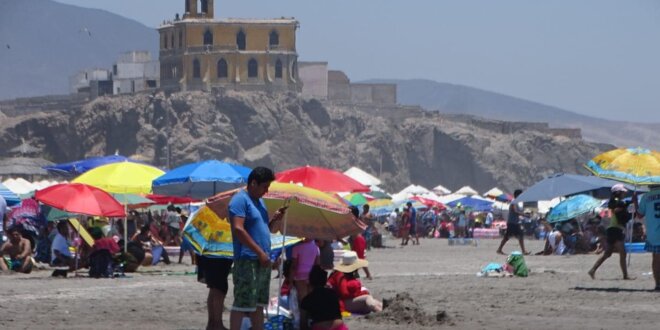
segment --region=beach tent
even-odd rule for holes
[[[12,206],[17,204],[20,203],[20,198],[14,193],[1,183],[0,184],[0,196],[2,196],[5,200],[7,204],[7,206]]]
[[[142,163],[118,154],[109,155],[110,156],[92,157],[67,163],[55,164],[48,166],[44,166],[43,169],[53,173],[68,176],[77,176],[97,167],[108,164],[120,162],[131,162]]]
[[[24,195],[29,194],[37,189],[31,183],[26,180],[22,178],[18,178],[16,179],[9,179],[4,181],[3,183],[7,189],[18,195]]]
[[[423,194],[428,193],[431,191],[424,187],[419,185],[412,184],[401,190],[398,194],[406,193],[408,194],[419,195]]]
[[[485,193],[484,192],[483,196],[496,198],[504,194],[504,192],[498,188],[497,187],[493,187]]]
[[[376,186],[381,184],[383,182],[376,177],[359,168],[355,167],[351,167],[343,173],[348,176],[362,184],[368,186]]]
[[[441,185],[438,185],[431,190],[438,195],[446,195],[451,193],[451,190],[450,190],[445,187]]]
[[[477,195],[478,195],[478,192],[469,186],[465,186],[461,188],[454,192],[456,194],[460,194],[468,196]]]

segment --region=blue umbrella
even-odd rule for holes
[[[7,206],[12,206],[20,203],[21,199],[14,193],[1,183],[0,184],[0,196],[4,198],[6,202]]]
[[[480,199],[474,198],[470,196],[467,196],[451,202],[447,203],[447,205],[453,208],[460,205],[462,207],[476,211],[488,211],[492,209],[493,202]]]
[[[152,184],[154,193],[162,195],[173,196],[189,197],[197,199],[202,199],[210,197],[220,192],[238,187],[247,183],[247,178],[252,169],[239,165],[227,163],[215,160],[209,160],[196,163],[188,164],[174,169],[155,179]]]
[[[116,154],[114,155],[88,158],[72,162],[43,167],[45,170],[67,176],[77,176],[90,170],[100,166],[112,163],[123,162],[127,161],[129,162],[142,163],[131,159],[121,155]]]
[[[538,182],[525,190],[521,195],[516,198],[513,202],[528,202],[544,200],[550,200],[557,197],[573,195],[603,188],[610,188],[619,182],[594,176],[587,176],[572,174],[559,173],[548,177]],[[625,185],[628,189],[633,190],[635,186],[629,185]]]
[[[592,211],[596,208],[601,206],[602,201],[587,195],[582,194],[571,197],[559,203],[548,213],[546,218],[549,223],[559,222],[569,220]]]

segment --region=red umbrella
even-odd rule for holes
[[[440,210],[445,210],[446,206],[442,203],[431,199],[420,197],[422,196],[415,196],[410,198],[412,199],[410,200],[415,200],[420,202],[430,208],[433,207],[437,207],[439,211]]]
[[[284,183],[301,183],[303,186],[327,192],[369,192],[371,188],[360,183],[346,175],[340,172],[325,168],[317,167],[308,165],[303,167],[296,168],[277,173],[276,176],[276,181]]]
[[[150,194],[145,197],[155,202],[156,205],[179,204],[187,204],[192,203],[199,202],[199,200],[187,197],[167,196],[163,195]]]
[[[114,198],[108,193],[98,188],[84,184],[78,183],[64,183],[51,186],[47,188],[40,190],[35,193],[35,199],[45,204],[67,212],[94,216],[117,217],[126,217],[125,208]]]

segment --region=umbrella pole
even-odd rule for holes
[[[635,212],[632,216],[631,222],[630,220],[629,222],[630,226],[626,225],[626,230],[629,230],[629,235],[626,235],[626,237],[629,237],[629,243],[632,243],[632,237],[634,225],[635,217],[637,213],[637,209],[635,207]],[[630,267],[632,254],[628,252],[627,257],[627,268],[629,268]],[[634,188],[634,195],[636,199],[636,192],[637,186],[635,183]],[[635,206],[637,205],[637,201],[635,199],[633,202]],[[624,252],[625,250],[625,242],[624,244]]]
[[[285,241],[286,236],[287,220],[287,213],[284,213],[283,220],[282,236],[281,255],[281,261],[278,267],[280,275],[278,282],[278,289],[277,312],[277,316],[281,315],[280,314],[281,287],[284,275],[283,272],[283,265],[286,260]],[[289,200],[285,201],[285,205],[289,205]]]
[[[124,249],[124,253],[127,253],[127,242],[128,238],[127,231],[128,233],[127,222],[127,216],[128,214],[127,209],[127,205],[124,205],[125,207],[124,227]]]
[[[80,247],[82,243],[82,239],[79,239],[79,244],[78,245],[76,248],[76,257],[75,262],[74,277],[78,277],[78,273],[77,273],[80,256]],[[80,221],[78,221],[77,231],[76,236],[79,238],[80,238]]]

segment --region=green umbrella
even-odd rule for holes
[[[391,199],[393,198],[389,195],[383,192],[379,191],[372,191],[367,194],[377,199]]]
[[[149,199],[139,195],[133,194],[123,194],[115,193],[117,194],[112,194],[113,196],[120,204],[125,205],[145,205],[154,204],[155,202]]]
[[[47,221],[55,221],[66,220],[72,217],[76,217],[76,214],[67,212],[56,208],[45,205],[41,207],[45,210],[44,211],[45,217]]]
[[[363,205],[368,203],[368,201],[365,196],[360,193],[354,193],[346,196],[345,195],[345,199],[349,201],[351,204],[356,206]]]

